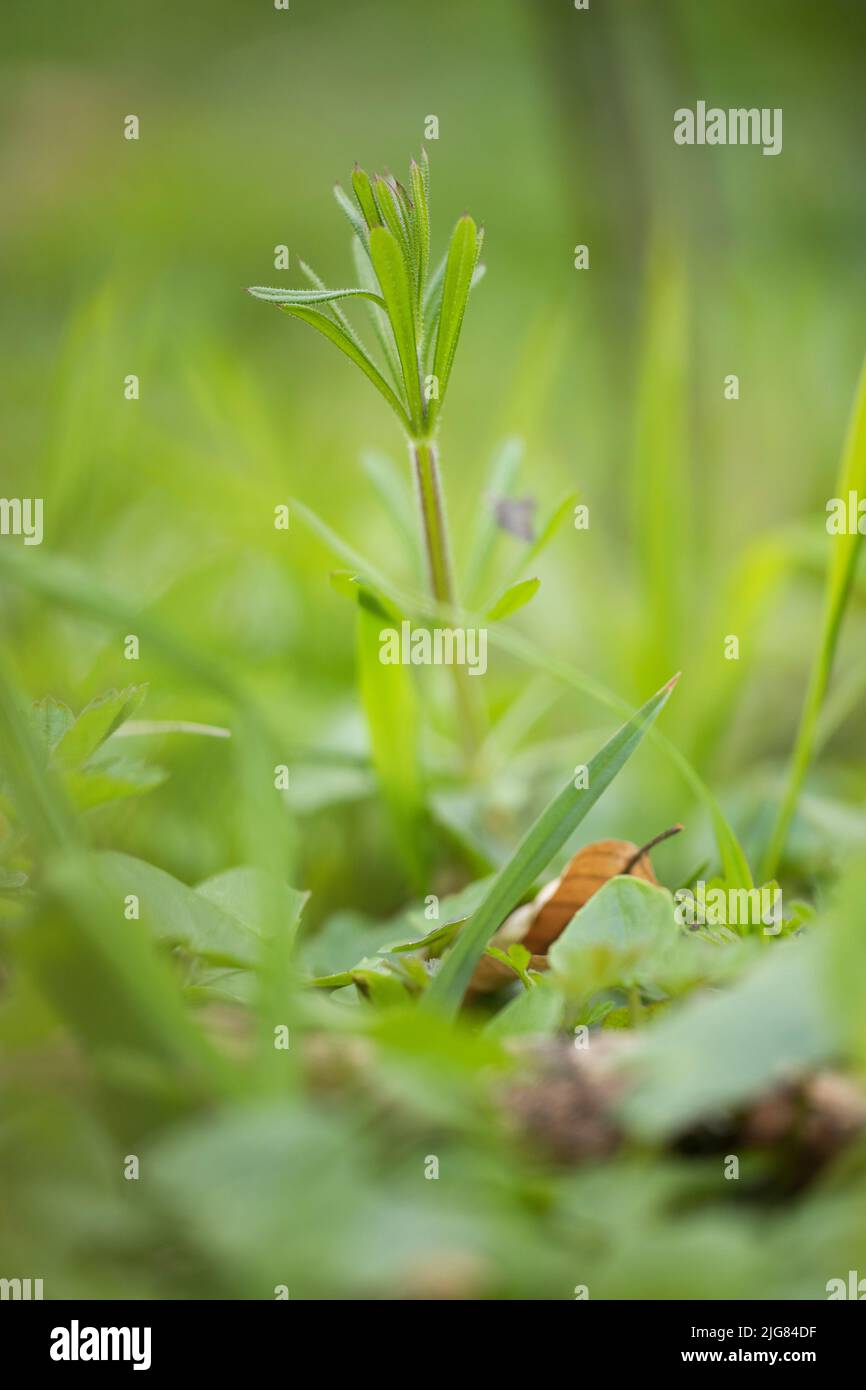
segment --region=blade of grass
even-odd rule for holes
[[[572,781],[556,796],[529,831],[511,858],[498,873],[484,900],[447,954],[424,999],[425,1007],[439,1009],[452,1016],[457,1012],[474,969],[491,937],[605,791],[637,747],[646,731],[666,702],[678,678],[674,677],[663,686],[604,746],[588,763],[588,786],[576,788]]]
[[[818,722],[829,681],[841,627],[848,601],[860,548],[860,533],[856,531],[831,537],[831,550],[827,568],[822,626],[789,767],[787,783],[764,858],[762,874],[765,882],[775,876],[806,773],[811,760]],[[846,500],[852,491],[861,496],[866,492],[866,364],[862,369],[849,425],[836,487],[836,495]]]
[[[638,377],[634,452],[633,527],[640,559],[642,590],[647,597],[642,609],[639,679],[653,684],[678,663],[680,635],[685,629],[684,596],[691,590],[686,560],[691,532],[685,445],[685,415],[687,344],[686,327],[686,291],[682,272],[669,256],[655,248],[650,264]]]

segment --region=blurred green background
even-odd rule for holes
[[[355,163],[403,172],[435,113],[440,139],[429,142],[436,251],[464,208],[486,226],[486,277],[473,294],[442,425],[441,450],[458,573],[486,507],[490,458],[513,435],[525,444],[518,493],[536,499],[541,518],[570,490],[591,508],[588,532],[563,528],[538,564],[542,590],[514,627],[633,705],[676,669],[685,672],[664,730],[712,787],[751,852],[760,847],[792,742],[818,626],[827,540],[824,522],[864,348],[866,192],[859,174],[866,101],[862,67],[866,8],[841,1],[595,0],[585,14],[565,0],[441,0],[434,6],[395,0],[293,0],[286,14],[265,3],[89,3],[70,9],[8,2],[3,10],[0,254],[3,270],[3,495],[45,498],[45,544],[25,557],[34,568],[50,552],[77,560],[100,586],[160,620],[258,693],[294,767],[285,867],[312,896],[304,919],[310,932],[341,910],[380,918],[404,906],[409,891],[367,767],[365,727],[355,690],[354,613],[327,577],[339,562],[294,519],[289,534],[273,530],[273,506],[297,496],[396,580],[410,581],[412,560],[360,466],[364,449],[386,453],[409,472],[404,443],[379,399],[329,346],[242,292],[247,284],[302,284],[296,260],[309,260],[328,284],[352,283],[348,231],[330,192]],[[492,649],[484,693],[494,720],[523,696],[528,702],[527,736],[461,787],[436,774],[452,765],[447,690],[431,680],[427,761],[440,828],[495,864],[562,776],[610,730],[610,712],[506,651]],[[138,663],[124,661],[122,631],[3,584],[2,619],[21,685],[34,700],[50,694],[77,710],[108,687],[148,681],[144,718],[229,722],[223,695],[143,644]],[[191,884],[245,858],[229,741],[164,736],[147,749],[170,776],[154,791],[93,813],[96,844],[142,856]],[[864,831],[863,590],[856,588],[840,651],[836,710],[794,828],[786,871],[814,897]],[[643,840],[677,819],[688,831],[663,852],[670,885],[714,853],[703,810],[662,752],[648,746],[581,831]],[[679,148],[672,142],[674,108],[696,103],[783,108],[784,152],[766,159],[757,148]],[[444,889],[466,880],[469,864],[438,864]],[[502,571],[519,560],[519,541],[500,538]],[[290,271],[273,270],[275,245],[289,245]],[[124,400],[126,374],[140,375],[141,400]],[[590,270],[574,270],[574,246],[589,245]],[[726,635],[740,636],[740,661],[724,660]],[[723,398],[726,374],[740,376],[740,400]],[[122,138],[127,114],[140,117],[140,140]]]

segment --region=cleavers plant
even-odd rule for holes
[[[359,367],[394,410],[407,436],[416,482],[432,595],[438,602],[452,607],[456,599],[436,441],[437,429],[451,374],[470,290],[484,272],[479,259],[484,234],[469,214],[461,217],[454,228],[447,251],[431,273],[430,260],[429,162],[425,149],[419,162],[412,160],[408,188],[391,175],[372,177],[356,165],[352,177],[354,200],[337,184],[334,196],[351,225],[358,287],[328,289],[309,266],[300,263],[312,289],[290,290],[255,286],[248,291],[317,329]],[[371,355],[346,313],[345,300],[365,300],[381,358]]]

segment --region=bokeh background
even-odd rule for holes
[[[348,231],[330,192],[355,163],[401,172],[422,145],[426,116],[439,117],[440,139],[431,142],[433,239],[439,252],[464,208],[486,225],[486,278],[473,294],[442,426],[441,451],[458,572],[486,509],[490,460],[514,436],[524,445],[517,495],[535,498],[540,520],[571,490],[591,508],[588,532],[563,528],[537,565],[542,591],[513,625],[540,647],[634,705],[676,669],[685,672],[664,729],[714,790],[751,853],[760,850],[791,745],[819,624],[827,538],[824,523],[864,349],[864,7],[839,0],[652,0],[596,0],[582,13],[565,0],[292,1],[290,10],[224,0],[40,7],[9,0],[2,15],[1,149],[3,495],[45,498],[45,545],[25,558],[62,555],[255,689],[293,763],[291,877],[312,894],[304,920],[311,935],[337,915],[358,929],[405,906],[408,883],[376,794],[355,682],[354,611],[328,581],[339,560],[301,525],[275,532],[273,505],[297,496],[399,582],[412,579],[412,547],[394,528],[361,463],[365,450],[388,455],[409,474],[404,444],[382,402],[328,345],[242,291],[247,284],[302,284],[296,258],[308,259],[328,284],[351,281]],[[494,719],[521,697],[527,733],[467,785],[453,785],[447,693],[431,682],[427,759],[439,828],[495,864],[552,788],[611,727],[610,711],[510,652],[494,650],[484,690]],[[227,723],[223,695],[144,645],[136,666],[123,660],[123,631],[4,584],[2,620],[21,686],[35,700],[49,694],[78,710],[103,689],[148,681],[145,717]],[[244,858],[229,741],[164,736],[147,749],[169,776],[151,792],[93,813],[95,842],[144,857],[192,884]],[[863,591],[854,589],[821,753],[795,824],[785,870],[818,901],[838,861],[864,837]],[[664,850],[664,877],[673,886],[714,852],[704,812],[662,751],[649,746],[594,813],[585,831],[643,840],[677,819],[688,831]],[[783,108],[784,152],[768,159],[756,147],[678,148],[672,140],[674,108],[696,103]],[[461,857],[438,867],[447,887],[469,876]],[[519,541],[501,537],[501,572],[519,561]],[[274,246],[290,247],[290,272],[273,270]],[[126,374],[140,375],[141,400],[124,400]],[[574,246],[589,245],[590,270],[574,270]],[[740,636],[740,661],[724,660],[726,635]],[[140,117],[140,140],[122,138],[128,113]],[[726,374],[739,375],[740,400],[723,398]]]

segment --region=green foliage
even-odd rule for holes
[[[475,966],[490,938],[508,914],[522,899],[618,773],[639,744],[645,732],[666,702],[674,685],[672,680],[653,696],[604,746],[587,764],[587,785],[576,785],[573,780],[554,799],[531,828],[495,879],[487,895],[449,952],[426,997],[430,1004],[450,1014],[456,1012]]]
[[[428,158],[425,149],[420,166],[412,160],[409,191],[395,179],[376,175],[373,180],[357,165],[351,178],[355,204],[338,184],[334,193],[352,228],[357,245],[371,265],[376,289],[366,286],[333,290],[319,283],[311,290],[287,290],[253,286],[249,294],[277,305],[325,335],[359,367],[391,405],[409,436],[419,440],[431,437],[435,431],[448,386],[470,291],[478,279],[483,234],[468,215],[457,221],[444,262],[427,282],[431,240]],[[374,323],[384,359],[380,367],[368,355],[344,316],[332,319],[309,306],[324,305],[335,312],[339,300],[363,298],[373,304]],[[423,380],[429,344],[435,344],[432,369],[437,384],[428,397]],[[395,372],[392,348],[396,348],[399,370],[395,378],[396,394],[387,383],[384,371]],[[381,325],[375,317],[379,308],[385,311],[387,326]]]

